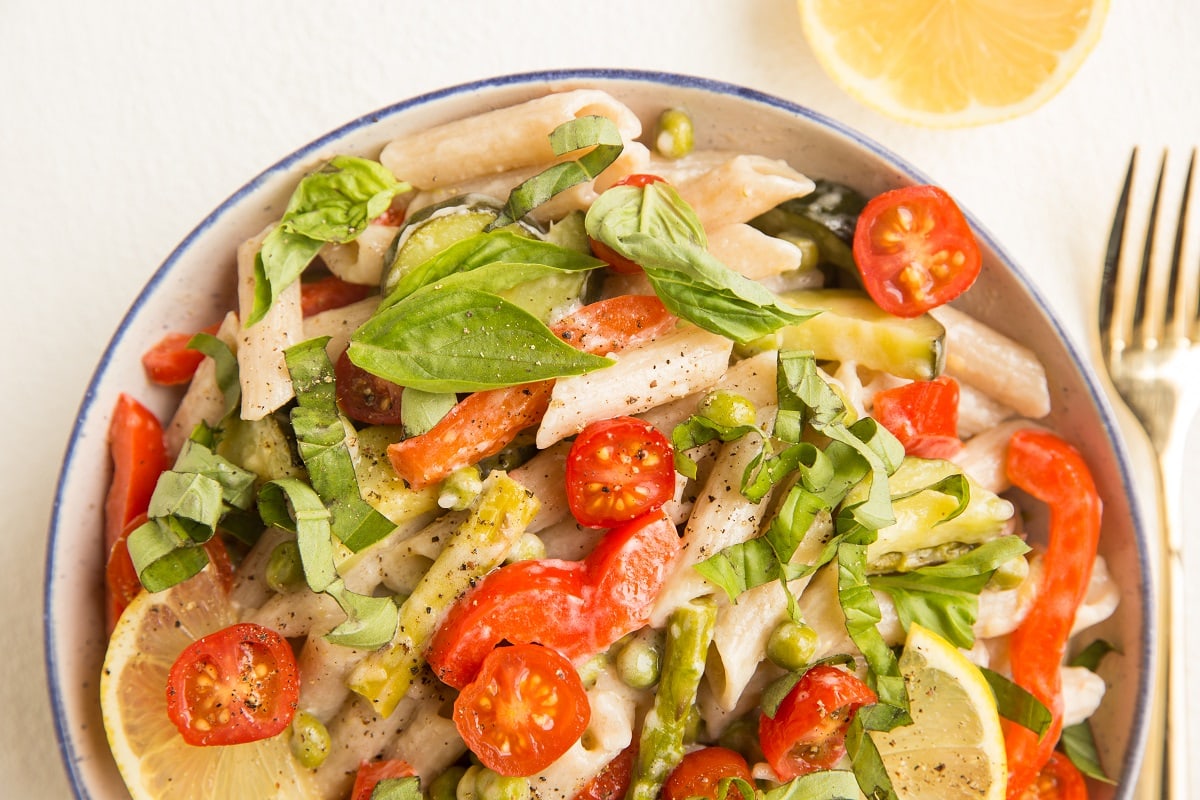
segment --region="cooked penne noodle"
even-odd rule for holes
[[[201,422],[215,427],[220,421],[224,413],[225,400],[222,392],[216,381],[216,368],[212,358],[205,357],[198,367],[173,417],[166,427],[165,434],[168,454],[173,458],[177,456],[181,447]],[[230,311],[226,314],[216,335],[236,353],[237,341],[238,319],[236,312]]]
[[[334,363],[346,349],[353,333],[374,313],[380,302],[378,295],[348,305],[322,311],[303,320],[304,335],[306,339],[329,335],[326,352]]]
[[[284,360],[284,350],[303,340],[303,324],[300,300],[300,281],[295,281],[279,293],[271,307],[262,319],[247,328],[244,323],[238,334],[237,354],[241,387],[241,416],[247,420],[258,420],[281,407],[294,397],[293,385]],[[239,319],[250,319],[255,297],[255,261],[263,240],[270,231],[271,227],[239,246],[237,256]]]
[[[331,273],[347,282],[375,286],[380,285],[385,267],[385,255],[399,230],[397,226],[370,224],[352,241],[345,243],[329,243],[322,247],[319,256]]]
[[[736,155],[717,167],[678,184],[677,188],[681,197],[692,207],[707,230],[714,230],[727,225],[746,222],[773,208],[783,201],[804,196],[813,191],[814,185],[810,179],[796,171],[785,162],[760,156]]]
[[[708,243],[710,252],[729,268],[750,279],[763,280],[796,270],[801,266],[801,252],[796,246],[782,239],[769,236],[744,223],[733,223],[716,228],[708,233]]]

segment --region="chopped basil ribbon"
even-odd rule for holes
[[[287,349],[283,355],[295,388],[298,403],[291,413],[291,422],[296,435],[298,451],[305,464],[313,488],[331,512],[333,534],[350,550],[357,552],[385,537],[395,529],[395,525],[362,498],[347,440],[348,425],[339,413],[336,401],[334,369],[325,349],[328,336],[306,341]]]
[[[409,387],[405,389],[401,406],[401,420],[405,437],[414,437],[430,431],[458,402],[457,394],[440,392],[436,393],[423,391]]]
[[[886,592],[894,602],[902,627],[907,631],[914,622],[934,631],[957,647],[969,650],[975,642],[973,627],[978,615],[979,594],[1000,565],[1027,552],[1031,549],[1018,536],[1010,535],[991,540],[946,563],[922,567],[907,573],[874,576],[868,579],[872,589]],[[940,492],[938,486],[928,488]]]
[[[323,503],[315,490],[297,478],[282,478],[263,485],[259,495],[259,510],[265,523],[295,531],[306,582],[312,591],[326,594],[333,598],[347,615],[347,619],[327,634],[325,638],[336,644],[365,649],[375,649],[390,641],[398,625],[398,610],[391,598],[365,596],[348,590],[336,568],[330,510]]]
[[[511,191],[505,208],[488,229],[496,229],[512,223],[564,190],[593,179],[616,160],[625,146],[619,130],[613,121],[603,116],[593,115],[574,119],[559,125],[548,135],[554,155],[560,156],[588,148],[593,148],[577,160],[558,163],[523,182]]]
[[[321,169],[304,177],[293,192],[281,221],[265,238],[255,261],[255,295],[253,309],[245,324],[249,327],[257,322],[268,312],[276,297],[298,278],[326,242],[346,243],[357,238],[373,218],[385,213],[395,196],[411,189],[409,184],[399,181],[384,167],[375,161],[349,156],[336,156]]]
[[[981,667],[981,672],[994,694],[999,715],[1034,732],[1039,737],[1044,736],[1051,726],[1053,718],[1051,711],[1035,696],[1026,689],[1000,673]]]
[[[490,292],[472,288],[453,288],[433,285],[389,307],[372,317],[353,335],[348,351],[350,360],[358,366],[393,383],[429,392],[472,392],[585,373],[613,364],[611,360],[579,351],[556,337],[542,321],[514,304]]]
[[[846,627],[851,639],[864,655],[869,669],[868,682],[876,692],[880,702],[899,710],[896,716],[897,724],[908,724],[908,696],[895,654],[885,641],[877,627],[882,618],[881,611],[866,577],[866,544],[843,542],[838,546],[838,596],[846,622]]]
[[[784,784],[773,788],[762,794],[763,800],[856,800],[859,796],[858,786],[854,773],[843,770],[822,770],[801,776]],[[755,796],[749,785],[741,787],[743,798]]]
[[[691,207],[667,183],[655,182],[642,187],[617,185],[601,194],[586,213],[585,224],[588,235],[642,267],[660,299],[673,313],[709,331],[744,344],[813,316],[817,312],[792,309],[760,284],[729,269],[709,253],[703,227]]]
[[[198,332],[189,341],[187,347],[200,352],[212,359],[215,365],[215,380],[224,398],[223,417],[227,416],[237,408],[240,401],[240,391],[239,370],[236,356],[224,341],[206,332]]]
[[[127,543],[131,559],[142,585],[151,593],[167,589],[198,573],[209,562],[203,546],[213,536],[224,515],[233,511],[250,509],[253,504],[255,476],[216,454],[201,440],[212,436],[203,426],[194,437],[185,443],[172,469],[160,474],[149,504],[148,521],[130,533]]]

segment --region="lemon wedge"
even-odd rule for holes
[[[979,669],[949,642],[926,628],[912,624],[899,664],[909,695],[913,724],[888,731],[871,733],[897,794],[903,800],[1001,800],[1006,795],[1007,767],[1004,739],[993,693]]]
[[[956,127],[992,123],[1030,112],[1061,90],[1089,54],[1100,37],[1110,0],[1006,0],[891,0],[885,3],[862,3],[843,0],[798,0],[804,31],[818,61],[838,85],[863,104],[907,122],[934,127]]]
[[[289,730],[269,739],[235,746],[199,747],[186,744],[167,715],[166,692],[167,675],[176,657],[192,640],[235,623],[233,611],[210,568],[163,593],[142,592],[124,611],[111,637],[100,681],[102,717],[113,755],[133,800],[259,800],[316,798],[310,774],[294,760],[288,742]]]

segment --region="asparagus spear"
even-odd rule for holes
[[[660,678],[653,706],[644,719],[639,750],[627,800],[656,800],[667,777],[683,758],[685,733],[689,717],[696,702],[697,692],[703,674],[707,652],[712,639],[716,616],[716,605],[708,596],[690,601],[673,612],[668,621]]]
[[[397,632],[391,643],[364,659],[351,674],[348,686],[372,703],[381,717],[390,715],[407,691],[424,664],[425,652],[433,634],[451,605],[461,597],[478,578],[500,565],[513,545],[523,533],[537,510],[538,502],[526,489],[503,473],[494,471],[485,482],[478,503],[400,608]]]

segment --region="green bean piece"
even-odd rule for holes
[[[689,720],[696,698],[715,624],[716,606],[712,599],[706,597],[694,600],[673,612],[668,621],[661,674],[653,706],[644,719],[638,755],[634,767],[631,785],[626,797],[630,800],[656,800],[669,774],[683,758]]]
[[[546,549],[545,544],[541,538],[533,533],[526,532],[518,540],[508,554],[505,563],[513,563],[521,561],[539,560],[546,557]]]
[[[1007,560],[996,569],[989,582],[992,587],[999,590],[1011,590],[1017,588],[1029,576],[1029,562],[1024,555]]]
[[[615,664],[619,678],[628,686],[635,689],[648,689],[658,682],[660,674],[662,655],[662,648],[653,631],[643,634],[634,634],[618,651]]]
[[[459,511],[467,509],[478,497],[482,489],[482,482],[478,468],[472,465],[456,470],[446,477],[440,489],[438,500],[439,506],[450,510]]]
[[[456,800],[458,786],[469,769],[460,765],[452,765],[431,781],[428,788],[428,800]]]
[[[325,725],[309,712],[300,711],[295,716],[292,723],[289,742],[292,753],[300,764],[307,769],[315,769],[321,765],[329,754],[331,747],[331,737]]]
[[[270,553],[265,570],[265,579],[269,587],[274,591],[281,594],[292,592],[304,586],[305,580],[299,546],[295,540],[287,540],[275,546]]]
[[[706,395],[702,400],[697,410],[698,415],[726,427],[753,426],[756,422],[756,410],[754,404],[748,399],[742,395],[724,390],[717,390]]]
[[[657,122],[657,134],[655,140],[655,147],[662,156],[672,159],[682,158],[692,152],[694,145],[694,126],[690,115],[682,109],[672,108],[661,112]]]
[[[818,647],[818,635],[812,627],[789,620],[785,620],[775,627],[769,638],[766,647],[766,655],[776,665],[786,670],[797,671],[805,667],[812,661]]]

